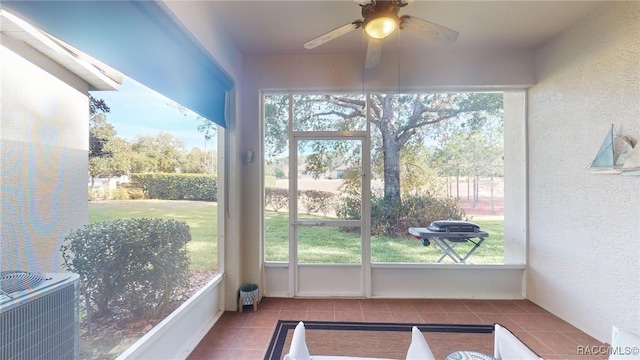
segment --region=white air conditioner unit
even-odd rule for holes
[[[77,290],[79,275],[69,273],[43,273],[19,271],[2,271],[0,277],[0,359],[23,360],[40,360],[77,359],[79,347],[79,306]]]

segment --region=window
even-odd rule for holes
[[[265,174],[265,261],[289,261],[290,221],[297,224],[303,215],[305,189],[327,191],[326,195],[318,197],[326,202],[324,211],[306,212],[318,223],[328,220],[361,219],[363,207],[358,198],[362,196],[360,181],[369,180],[370,192],[365,200],[371,202],[369,232],[362,235],[363,241],[370,241],[371,261],[375,263],[424,263],[449,262],[437,248],[425,246],[406,232],[409,227],[428,226],[431,221],[446,219],[458,219],[476,222],[490,235],[467,262],[477,263],[504,263],[504,147],[503,94],[499,92],[459,92],[455,93],[362,94],[283,94],[269,93],[263,95]],[[349,226],[317,230],[314,235],[326,237],[325,243],[347,252],[351,251],[358,260],[363,248],[334,240],[349,233]],[[366,139],[363,144],[370,155],[367,168],[355,160],[364,150],[329,141],[337,134],[351,136],[362,134]],[[305,249],[312,246],[298,239],[299,260],[305,262]],[[473,244],[458,244],[456,249],[463,253]],[[294,207],[289,204],[292,195],[298,200]],[[295,170],[291,158],[296,153]],[[297,194],[291,194],[290,189],[297,189]],[[353,238],[360,239],[358,232]]]
[[[150,218],[183,222],[187,225],[190,238],[184,249],[189,260],[186,278],[174,284],[176,288],[165,303],[146,304],[152,311],[143,313],[131,311],[130,303],[113,298],[108,307],[109,316],[87,316],[86,302],[82,301],[81,327],[90,331],[81,331],[80,357],[91,357],[95,351],[103,352],[105,357],[116,356],[136,340],[149,330],[149,325],[155,325],[211,280],[218,270],[217,150],[217,125],[196,115],[127,77],[118,93],[93,92],[94,99],[103,100],[110,110],[102,108],[90,119],[91,154],[89,160],[89,224],[104,222],[114,223],[120,219],[137,219]],[[90,304],[95,313],[95,304]]]

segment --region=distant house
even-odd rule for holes
[[[59,250],[63,238],[71,231],[88,223],[87,189],[83,187],[88,169],[89,104],[88,95],[89,90],[116,90],[122,81],[121,74],[24,21],[4,9],[0,9],[0,57],[2,61],[0,72],[2,101],[0,131],[0,177],[2,181],[0,192],[0,240],[0,270],[23,270],[59,273],[61,261]]]

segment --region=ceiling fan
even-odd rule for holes
[[[397,29],[406,30],[436,41],[446,44],[454,43],[458,36],[458,32],[440,25],[415,17],[407,15],[399,16],[399,9],[414,2],[416,0],[353,0],[362,7],[362,20],[357,20],[337,28],[305,43],[304,48],[312,49],[336,38],[362,27],[368,36],[367,53],[365,67],[370,68],[374,67],[379,63],[383,39]]]

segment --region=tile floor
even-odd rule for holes
[[[263,298],[254,313],[249,305],[241,312],[225,312],[219,320],[191,354],[187,360],[217,359],[224,360],[242,360],[263,359],[276,324],[279,319],[286,320],[355,321],[378,322],[492,324],[498,322],[507,327],[545,359],[606,359],[607,356],[586,356],[579,354],[578,347],[599,347],[604,345],[571,325],[546,311],[528,300],[460,300],[430,299],[394,300],[372,299],[301,299]]]

